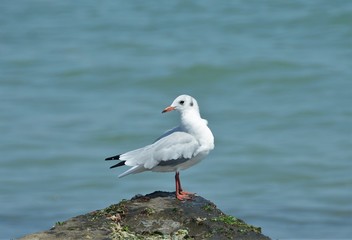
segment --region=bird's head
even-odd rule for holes
[[[199,112],[199,107],[197,101],[192,97],[188,95],[180,95],[173,101],[171,105],[165,108],[162,112],[162,113],[169,112],[175,110],[177,110],[182,113],[188,111],[194,111]]]

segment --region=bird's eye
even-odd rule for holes
[[[184,103],[184,101],[182,100],[178,102],[180,103],[179,104],[183,105]]]

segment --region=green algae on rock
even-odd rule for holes
[[[222,212],[211,202],[199,196],[195,196],[191,201],[180,201],[175,199],[174,193],[164,192],[156,192],[144,196],[140,195],[135,197],[130,200],[124,200],[117,204],[112,205],[104,209],[95,211],[75,217],[63,222],[59,222],[50,230],[25,236],[21,240],[48,239],[137,239],[259,239],[271,239],[261,233],[261,229],[247,224],[243,221],[237,218],[227,215]]]

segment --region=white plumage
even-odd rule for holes
[[[181,125],[166,132],[153,143],[144,147],[111,157],[105,159],[108,160],[120,160],[120,162],[110,168],[118,167],[124,165],[132,167],[118,176],[122,177],[132,173],[137,173],[145,171],[172,172],[176,172],[176,195],[178,199],[183,200],[190,198],[190,193],[183,192],[179,178],[179,171],[194,165],[203,159],[214,147],[214,137],[207,125],[207,121],[201,118],[197,101],[193,97],[186,95],[181,95],[176,98],[171,105],[163,110],[163,113],[175,110],[180,111],[181,121]]]

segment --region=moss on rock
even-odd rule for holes
[[[122,200],[120,203],[112,205],[104,209],[75,217],[63,222],[59,222],[50,230],[25,236],[21,240],[38,239],[127,239],[270,239],[261,234],[261,229],[247,224],[243,221],[232,216],[227,215],[222,212],[211,202],[199,196],[194,197],[193,201],[187,201],[181,202],[175,199],[174,193],[164,192],[156,192],[143,196],[139,195],[129,200]]]

